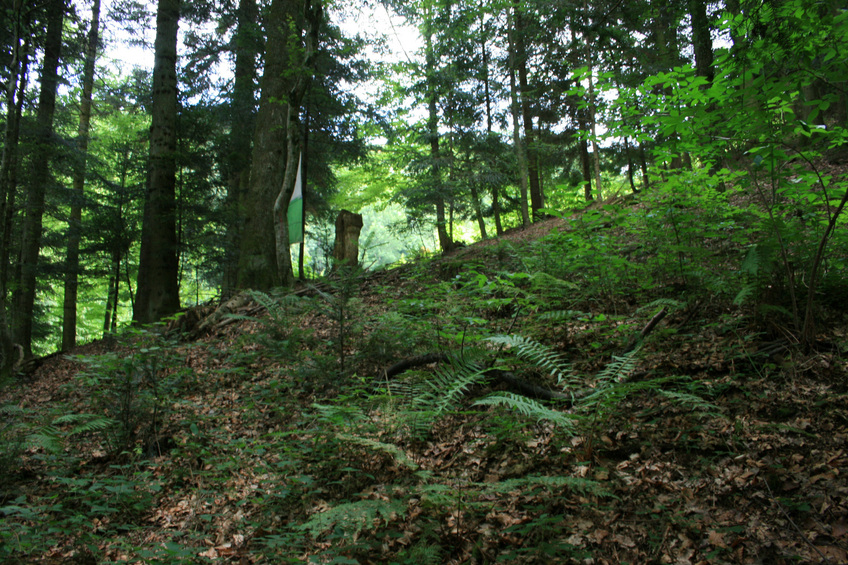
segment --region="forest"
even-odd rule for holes
[[[837,0],[561,0],[429,0],[365,2],[315,0],[6,0],[0,10],[1,152],[0,161],[0,563],[848,563],[848,235],[848,10]],[[363,224],[352,246],[341,234],[343,217]]]

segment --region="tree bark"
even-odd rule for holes
[[[318,45],[319,30],[323,19],[323,7],[320,1],[313,3],[307,0],[303,8],[303,33],[296,51],[301,54],[299,58],[290,58],[293,69],[293,79],[288,95],[287,156],[286,167],[282,185],[274,205],[276,240],[276,262],[279,280],[286,287],[293,286],[295,279],[292,266],[287,216],[289,202],[294,191],[298,166],[303,150],[303,141],[300,134],[299,113],[311,78],[313,61]]]
[[[133,315],[134,322],[141,324],[153,323],[178,312],[180,304],[178,282],[179,270],[176,222],[176,158],[177,136],[177,36],[179,20],[180,0],[158,0],[153,79],[152,119],[150,133],[148,188],[143,223],[137,293]]]
[[[14,8],[16,26],[13,32],[11,52],[12,59],[9,65],[9,73],[5,97],[7,113],[4,131],[4,140],[0,165],[0,221],[2,225],[0,232],[0,385],[8,381],[14,372],[15,360],[15,348],[7,314],[7,289],[12,223],[16,189],[17,151],[20,130],[19,126],[26,83],[25,77],[28,65],[28,43],[24,38],[25,34],[21,13],[23,6],[22,0],[16,0]]]
[[[520,135],[519,112],[520,114],[516,77],[517,58],[515,53],[514,28],[508,22],[509,58],[509,68],[511,113],[513,129],[513,141],[515,148],[517,161],[520,192],[521,212],[522,224],[526,226],[530,225],[530,219],[528,195],[528,168],[525,147]]]
[[[692,30],[692,39],[695,57],[696,69],[697,75],[705,77],[712,83],[714,76],[713,55],[710,25],[707,13],[706,4],[706,0],[689,0],[689,4]]]
[[[342,210],[337,217],[335,227],[336,228],[333,255],[335,261],[334,268],[342,266],[355,268],[358,264],[359,258],[359,238],[361,229],[363,226],[363,219],[361,215],[350,212],[346,210]]]
[[[226,244],[222,295],[227,297],[233,294],[238,285],[239,245],[242,218],[239,207],[242,195],[249,182],[250,169],[251,137],[254,132],[254,95],[256,74],[256,58],[260,51],[257,26],[258,10],[255,0],[241,0],[237,13],[237,29],[232,43],[236,55],[234,71],[234,83],[230,118],[230,150],[227,161],[229,178],[228,179]]]
[[[441,164],[440,141],[438,129],[438,92],[435,75],[436,65],[433,41],[433,15],[429,12],[425,17],[425,56],[428,109],[428,119],[427,123],[431,163],[430,167],[431,181],[431,188],[435,202],[437,234],[442,252],[447,253],[453,250],[455,244],[447,230],[447,222],[446,209],[443,191]]]
[[[540,183],[538,165],[538,152],[536,146],[536,137],[534,129],[531,102],[533,95],[529,87],[527,72],[528,60],[525,35],[526,29],[523,15],[517,3],[513,3],[514,12],[515,50],[515,61],[519,82],[521,113],[523,122],[530,200],[533,221],[540,219],[541,215],[540,210],[544,209],[544,200]]]
[[[46,189],[51,177],[48,165],[52,159],[53,122],[58,83],[58,70],[62,44],[62,31],[66,6],[63,0],[52,0],[47,6],[47,26],[35,134],[35,147],[32,154],[20,259],[20,282],[16,291],[13,335],[16,342],[22,346],[25,359],[32,357],[32,335],[38,261],[41,247],[42,225],[45,206]]]
[[[93,0],[92,9],[92,17],[87,42],[83,75],[78,132],[78,148],[79,154],[73,176],[72,201],[68,229],[68,239],[63,304],[62,350],[67,351],[76,346],[78,281],[80,263],[79,254],[86,169],[95,67],[98,43],[100,8],[100,0]]]
[[[244,194],[242,208],[246,214],[241,236],[238,279],[238,287],[266,290],[279,285],[292,285],[294,280],[290,256],[286,215],[289,200],[293,191],[300,148],[298,117],[301,102],[308,83],[308,68],[317,45],[318,28],[323,16],[320,1],[313,4],[299,0],[273,0],[266,26],[266,55],[259,109],[254,137],[249,186]],[[307,31],[304,45],[300,36],[305,26]]]

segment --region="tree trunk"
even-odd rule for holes
[[[446,254],[454,249],[454,243],[447,229],[447,221],[442,179],[441,165],[440,142],[438,127],[438,93],[435,81],[436,64],[433,44],[432,15],[428,13],[426,17],[425,57],[428,107],[428,135],[430,148],[431,170],[431,188],[434,197],[436,210],[436,226],[441,251]]]
[[[323,19],[323,7],[320,1],[313,3],[307,0],[303,12],[305,16],[303,42],[296,51],[300,55],[299,59],[290,58],[292,69],[289,74],[294,76],[288,94],[289,106],[287,114],[287,163],[282,185],[274,205],[276,237],[276,262],[279,279],[284,286],[294,285],[294,275],[292,267],[287,215],[289,203],[295,188],[298,166],[303,150],[303,141],[300,135],[299,115],[301,106],[310,81],[314,56],[317,50],[319,29]]]
[[[696,70],[697,75],[705,77],[712,83],[714,76],[713,55],[710,25],[707,13],[705,0],[689,0],[693,47],[695,56]]]
[[[92,18],[89,31],[84,66],[78,130],[78,147],[79,155],[73,175],[73,188],[68,230],[67,254],[63,304],[62,350],[67,351],[76,346],[77,304],[79,267],[79,250],[81,235],[82,205],[84,197],[84,191],[91,111],[94,74],[98,43],[100,7],[100,0],[94,0],[92,7]]]
[[[153,79],[152,119],[150,133],[148,189],[143,222],[137,292],[133,317],[134,323],[145,324],[154,323],[177,312],[180,306],[178,280],[179,275],[178,248],[176,225],[176,159],[177,137],[177,35],[179,20],[180,0],[158,0]]]
[[[528,169],[525,148],[520,135],[518,91],[516,83],[515,70],[517,64],[516,59],[513,27],[508,22],[509,60],[509,66],[511,113],[513,129],[513,141],[516,153],[520,194],[522,224],[527,227],[530,223],[528,195]]]
[[[0,160],[0,220],[2,227],[0,231],[0,296],[5,299],[7,289],[12,227],[17,187],[18,160],[17,155],[23,102],[26,89],[26,81],[29,59],[28,55],[29,41],[24,37],[25,31],[21,15],[23,0],[16,0],[15,5],[15,20],[17,24],[15,28],[11,51],[12,59],[9,65],[9,72],[6,93],[5,91],[6,115],[2,153]]]
[[[308,83],[308,68],[317,45],[318,28],[322,17],[322,8],[320,2],[313,5],[300,0],[272,0],[267,26],[265,65],[259,109],[254,137],[249,186],[244,194],[242,208],[246,215],[241,237],[238,278],[238,287],[266,290],[279,285],[291,285],[294,279],[290,256],[286,215],[289,200],[294,188],[300,145],[298,126],[299,108]],[[308,27],[305,34],[306,44],[301,46],[300,31],[304,26]]]
[[[50,179],[49,165],[53,153],[52,140],[55,105],[58,83],[58,71],[62,42],[62,31],[66,6],[63,0],[50,0],[47,9],[47,25],[38,109],[36,118],[35,145],[32,156],[20,259],[21,276],[16,294],[13,333],[15,341],[22,346],[25,358],[32,358],[32,336],[38,262],[41,246],[42,226],[47,185]]]
[[[254,129],[254,96],[256,73],[256,60],[260,47],[256,38],[258,12],[255,0],[241,0],[237,13],[238,22],[233,44],[236,56],[235,62],[233,96],[231,104],[230,139],[230,150],[227,161],[229,171],[227,199],[226,203],[227,213],[226,243],[222,295],[226,297],[232,294],[238,285],[239,245],[242,218],[239,209],[242,194],[249,183],[251,139]]]
[[[341,266],[350,267],[357,267],[359,259],[359,238],[363,222],[362,216],[343,209],[337,216],[335,227],[335,239],[333,251],[334,265],[334,269]]]
[[[483,68],[484,96],[485,100],[486,112],[487,136],[492,136],[493,123],[492,104],[490,86],[489,57],[487,45],[488,37],[482,0],[480,4],[481,24],[481,45]],[[499,194],[499,188],[497,183],[492,183],[490,188],[492,199],[492,210],[497,236],[503,235]],[[481,234],[485,239],[485,233],[481,228]]]
[[[529,88],[527,72],[527,56],[526,41],[524,35],[526,28],[523,16],[518,5],[514,2],[514,31],[515,65],[518,73],[521,111],[523,121],[530,199],[533,221],[537,220],[541,217],[540,210],[544,208],[544,199],[541,189],[539,177],[536,137],[534,130],[531,103],[532,94]]]
[[[9,64],[9,72],[5,99],[7,112],[2,153],[0,160],[0,221],[2,225],[0,232],[0,387],[12,377],[16,359],[16,353],[7,315],[7,282],[13,214],[16,187],[17,149],[20,129],[19,127],[26,82],[25,78],[28,64],[28,40],[22,43],[24,32],[20,15],[24,2],[17,0],[14,7],[16,27],[13,31],[11,54],[13,58]],[[15,99],[19,87],[19,96]]]

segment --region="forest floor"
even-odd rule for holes
[[[568,279],[562,261],[577,261],[572,238],[563,245],[561,235],[586,227],[584,219],[553,219],[435,258],[376,273],[302,287],[299,295],[245,295],[227,317],[205,318],[214,308],[200,309],[180,340],[149,334],[88,344],[69,355],[54,356],[0,395],[7,420],[4,441],[16,430],[27,432],[17,452],[6,446],[0,501],[0,558],[8,563],[205,562],[236,563],[848,563],[848,319],[844,305],[822,310],[817,346],[807,351],[793,345],[780,323],[684,277],[653,277],[632,270],[655,259],[630,248],[634,240],[605,219],[586,232],[616,240],[614,257],[588,246]],[[576,397],[571,401],[527,400],[489,371],[493,368]],[[637,351],[615,358],[663,307],[668,312]],[[620,271],[601,271],[588,261],[627,260]],[[727,263],[739,262],[738,250],[721,250]],[[413,357],[408,371],[386,369]],[[109,414],[108,427],[94,416]]]

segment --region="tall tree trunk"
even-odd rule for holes
[[[152,119],[150,133],[150,165],[142,233],[137,293],[133,317],[134,323],[145,324],[156,322],[177,312],[180,306],[178,279],[179,275],[178,246],[176,227],[176,159],[177,137],[177,36],[179,20],[180,0],[158,0],[153,79]]]
[[[695,57],[696,69],[697,74],[707,78],[709,82],[713,82],[714,72],[712,43],[710,25],[707,13],[706,0],[689,0],[689,4],[692,32],[692,39]]]
[[[254,132],[254,96],[256,77],[256,59],[260,50],[257,26],[258,10],[255,0],[241,0],[237,12],[238,23],[233,43],[236,56],[235,60],[233,96],[231,101],[230,140],[230,152],[228,158],[229,179],[226,205],[227,209],[227,219],[224,272],[222,293],[225,297],[231,295],[238,285],[239,246],[240,230],[243,220],[239,208],[242,194],[249,183],[251,139]]]
[[[0,220],[2,227],[0,231],[0,295],[5,299],[7,293],[8,269],[10,256],[12,225],[17,187],[18,147],[23,102],[27,83],[26,79],[29,61],[29,42],[25,34],[24,24],[21,13],[23,6],[23,0],[15,0],[15,26],[11,52],[12,60],[9,66],[9,76],[5,93],[6,113],[2,151],[0,159]]]
[[[540,210],[544,208],[544,199],[541,189],[539,177],[536,137],[534,130],[531,102],[533,95],[529,87],[527,72],[528,60],[525,35],[526,31],[526,26],[522,12],[517,3],[513,3],[514,17],[514,31],[515,67],[518,73],[520,92],[520,100],[525,138],[528,177],[530,198],[533,220],[540,219]]]
[[[79,250],[81,235],[82,205],[84,198],[84,191],[91,111],[95,64],[97,55],[100,9],[100,0],[93,0],[92,15],[86,50],[82,86],[78,132],[78,159],[73,175],[73,186],[71,208],[69,220],[66,267],[63,304],[62,349],[67,351],[76,346],[77,306],[79,267]]]
[[[680,56],[678,44],[677,31],[678,19],[677,6],[673,4],[657,4],[656,8],[657,12],[653,20],[654,43],[657,57],[656,67],[663,71],[671,69],[678,65]],[[682,169],[684,165],[684,156],[678,151],[672,158],[669,164],[670,169]],[[677,146],[678,136],[673,134],[664,141]],[[672,97],[672,89],[669,85],[665,92],[667,96]]]
[[[493,128],[492,99],[490,85],[489,56],[487,44],[488,36],[482,0],[480,4],[481,45],[483,70],[484,95],[486,110],[486,116],[487,136],[491,137]],[[498,183],[491,183],[492,210],[497,236],[503,235],[503,228],[501,218],[501,213]],[[485,238],[485,233],[481,229],[481,233]]]
[[[156,16],[156,37],[153,70],[153,113],[150,129],[150,167],[147,180],[147,191],[141,235],[141,250],[138,269],[138,287],[132,321],[141,324],[149,324],[176,313],[180,309],[179,278],[179,261],[177,251],[176,187],[177,181],[177,33],[180,15],[180,0],[159,0]]]
[[[32,336],[38,262],[41,246],[42,226],[47,185],[51,177],[48,165],[51,160],[53,149],[52,145],[53,121],[58,83],[58,70],[62,44],[62,31],[66,6],[63,0],[51,0],[47,7],[47,27],[35,133],[36,145],[32,154],[20,259],[21,276],[16,295],[15,318],[13,324],[13,334],[16,342],[22,346],[25,358],[32,357]]]
[[[288,242],[286,213],[295,182],[300,145],[298,126],[299,106],[307,85],[306,64],[311,55],[309,41],[317,42],[317,24],[307,31],[307,46],[301,45],[300,33],[304,23],[303,19],[320,21],[321,7],[319,2],[313,6],[302,0],[273,0],[266,23],[266,49],[259,107],[254,134],[249,185],[243,194],[242,205],[245,220],[240,236],[238,287],[266,290],[279,285],[291,285],[294,279]]]
[[[274,204],[276,256],[277,273],[282,284],[287,287],[293,285],[295,280],[292,266],[287,215],[289,203],[295,188],[298,165],[303,149],[303,140],[301,139],[299,117],[300,109],[311,79],[313,60],[318,47],[319,30],[323,19],[323,6],[320,0],[313,2],[306,0],[302,10],[303,17],[302,24],[303,28],[302,39],[298,38],[298,44],[294,51],[299,57],[289,57],[291,68],[289,72],[291,83],[288,95],[289,105],[287,115],[287,159],[283,182]]]
[[[21,12],[23,5],[22,0],[16,0],[14,8],[16,26],[13,31],[11,56],[5,100],[7,113],[4,131],[4,140],[0,162],[0,220],[2,227],[0,231],[0,385],[6,382],[13,374],[16,358],[14,344],[7,315],[7,282],[13,214],[16,187],[17,153],[22,105],[26,82],[25,77],[28,64],[28,42],[23,40],[24,33]],[[20,86],[20,95],[15,98]]]
[[[435,200],[437,232],[441,251],[446,254],[454,249],[454,243],[447,229],[447,219],[442,178],[440,144],[438,125],[438,93],[435,74],[436,70],[436,64],[433,41],[433,15],[428,10],[425,23],[425,56],[428,109],[428,118],[427,122],[431,164],[431,189]]]
[[[528,173],[527,158],[524,144],[521,138],[519,121],[520,117],[519,99],[516,82],[516,69],[517,63],[516,59],[514,35],[514,27],[508,22],[510,97],[510,105],[513,129],[513,141],[516,153],[520,194],[522,224],[527,227],[530,223],[528,191]]]

